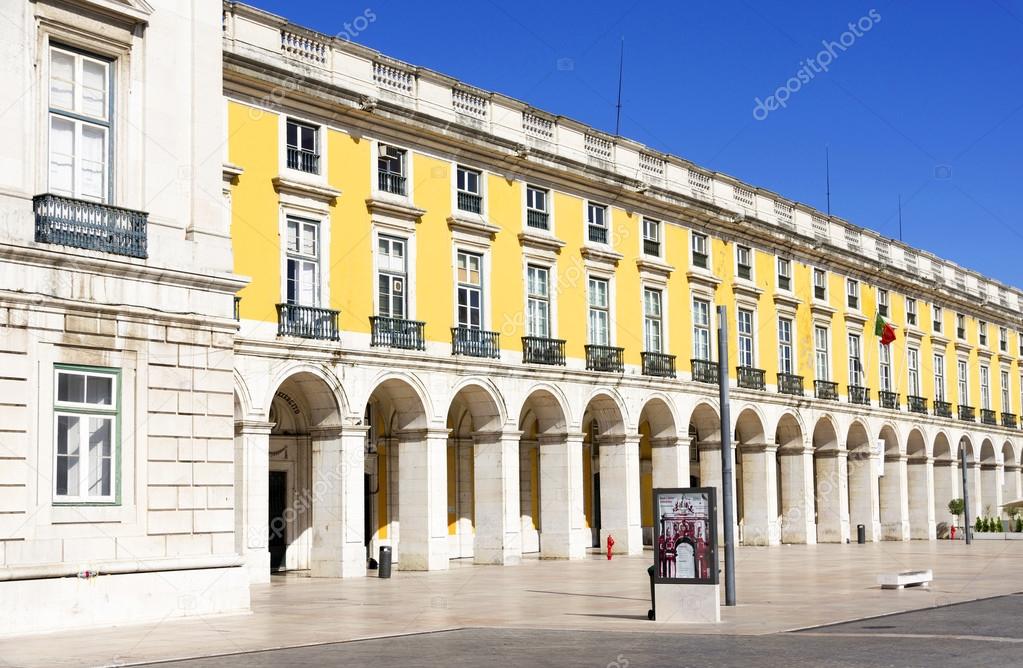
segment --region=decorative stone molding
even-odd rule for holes
[[[755,305],[758,301],[764,290],[755,285],[752,281],[737,279],[731,285],[733,291],[738,301],[743,301]]]
[[[932,347],[936,347],[941,348],[943,352],[947,347],[950,342],[948,338],[935,333],[930,333],[930,339]]]
[[[404,203],[372,197],[365,200],[366,206],[371,215],[373,223],[405,232],[412,233],[427,211]]]
[[[281,203],[293,206],[310,209],[323,213],[329,213],[329,207],[335,204],[337,199],[341,194],[340,190],[323,185],[277,176],[272,179],[272,183],[276,192],[279,194]]]
[[[243,168],[232,163],[225,163],[223,165],[223,179],[226,184],[236,185],[240,176],[244,172]]]
[[[861,332],[868,319],[865,315],[857,312],[845,312],[843,316],[847,327],[851,329],[856,329]]]
[[[593,263],[608,268],[616,267],[618,263],[624,256],[620,253],[614,251],[608,248],[585,245],[580,249],[580,253],[587,263]]]
[[[685,274],[691,286],[696,285],[700,286],[712,292],[716,291],[717,287],[722,283],[722,280],[708,271],[690,270]]]
[[[649,257],[641,257],[636,259],[636,266],[640,272],[642,280],[649,280],[655,282],[665,282],[676,268],[660,260]]]
[[[490,224],[484,217],[480,216],[473,217],[457,214],[447,217],[447,224],[452,233],[455,240],[489,247],[490,243],[494,240],[501,228]]]
[[[537,233],[528,230],[524,230],[517,235],[521,246],[530,248],[554,255],[560,254],[561,250],[567,243],[551,235]]]
[[[954,345],[956,351],[963,354],[968,355],[973,350],[973,346],[967,342],[963,341],[956,341]]]

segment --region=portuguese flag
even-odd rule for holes
[[[875,333],[880,339],[881,345],[888,345],[896,339],[895,328],[893,324],[877,312],[875,320]]]

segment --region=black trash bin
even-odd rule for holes
[[[648,611],[648,620],[655,620],[655,594],[654,589],[655,585],[654,581],[655,577],[655,566],[651,565],[647,570],[650,582],[651,607]]]
[[[857,540],[858,544],[865,544],[865,526],[862,524],[857,524]]]
[[[392,558],[392,548],[389,546],[380,546],[379,550],[378,571],[378,578],[390,578],[391,574]]]

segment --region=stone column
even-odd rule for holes
[[[482,432],[474,434],[474,458],[475,541],[473,549],[474,563],[506,565],[520,563],[522,553],[522,529],[520,511],[519,442],[520,432]]]
[[[930,540],[936,540],[936,495],[937,491],[934,464],[931,458],[925,456],[909,457],[907,464],[908,497],[910,535],[911,539]]]
[[[816,544],[817,540],[816,520],[814,514],[814,467],[813,450],[809,448],[791,450],[781,450],[777,453],[781,461],[781,504],[780,513],[781,517],[780,538],[783,543],[807,544]]]
[[[766,546],[780,544],[780,529],[778,523],[777,492],[777,446],[772,444],[744,444],[737,453],[742,459],[742,484],[744,504],[744,523],[743,544]]]
[[[848,453],[844,450],[822,450],[814,453],[816,482],[816,521],[818,542],[843,543],[850,538],[850,523],[848,499]]]
[[[586,549],[590,542],[589,531],[586,527],[583,503],[582,447],[584,435],[580,434],[543,435],[539,440],[540,458],[540,515],[541,533],[540,537],[541,557],[546,558],[580,559],[585,557]]]
[[[674,437],[651,438],[652,488],[668,488],[689,487],[690,467],[689,459],[690,455],[686,440]],[[649,501],[643,500],[644,504]]]
[[[476,528],[474,493],[476,489],[474,463],[474,444],[472,440],[463,438],[453,438],[453,443],[455,462],[455,502],[456,534],[450,538],[455,544],[451,554],[455,557],[460,558],[473,556],[475,541],[474,533]]]
[[[980,464],[975,461],[969,461],[967,468],[968,477],[967,477],[971,496],[972,512],[971,517],[975,523],[976,518],[985,515],[983,497],[982,473]]]
[[[604,436],[599,439],[600,502],[601,516],[600,545],[603,550],[609,535],[614,539],[613,554],[639,554],[643,551],[640,502],[640,482],[639,435],[629,436]]]
[[[882,540],[894,540],[898,541],[909,540],[910,536],[909,509],[909,490],[907,460],[907,455],[899,453],[890,455],[885,454],[885,463],[884,476],[879,479],[881,536]]]
[[[1001,507],[1003,500],[1001,477],[1002,467],[1001,463],[985,463],[980,465],[980,473],[982,492],[982,507],[981,514],[986,517],[997,517],[1002,515]]]
[[[244,558],[250,582],[255,583],[270,583],[270,555],[268,547],[268,521],[269,439],[273,423],[261,421],[244,420],[235,423],[235,543],[238,554]]]
[[[849,520],[851,538],[855,538],[857,525],[864,524],[865,534],[867,542],[874,542],[880,539],[879,491],[878,480],[878,459],[876,454],[864,451],[848,453],[847,468],[848,472]]]
[[[357,577],[366,575],[366,552],[364,539],[365,501],[364,492],[365,446],[368,427],[361,426],[319,428],[311,430],[312,450],[312,524],[311,573],[312,577]]]
[[[950,527],[960,518],[953,517],[948,509],[948,503],[955,498],[961,498],[959,489],[961,483],[958,481],[959,471],[953,460],[935,460],[933,464],[934,494],[934,512],[936,527],[936,532],[941,531],[940,537],[944,538],[948,536]]]
[[[399,432],[399,498],[401,534],[401,559],[398,565],[401,570],[423,571],[447,569],[449,560],[447,509],[447,429],[421,429]]]
[[[540,532],[539,511],[533,509],[533,494],[534,490],[533,473],[533,461],[538,445],[537,441],[533,440],[522,439],[519,443],[520,506],[522,546],[523,553],[533,553],[541,551],[539,537]]]

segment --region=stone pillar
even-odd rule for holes
[[[972,508],[971,517],[975,523],[977,517],[985,516],[983,497],[983,490],[981,470],[980,464],[975,461],[970,461],[967,466],[967,477],[970,491]]]
[[[907,467],[908,499],[910,536],[912,539],[927,540],[935,540],[937,536],[936,525],[936,515],[937,503],[936,499],[937,489],[933,460],[925,456],[917,456],[908,458]],[[947,500],[945,503],[947,515]]]
[[[401,558],[398,565],[401,570],[423,571],[447,569],[449,560],[447,511],[447,429],[421,429],[399,432],[399,497],[401,536]]]
[[[641,554],[643,549],[640,504],[640,481],[639,436],[607,436],[599,438],[600,502],[601,516],[600,545],[603,550],[609,534],[614,539],[613,554]]]
[[[360,426],[318,428],[311,430],[312,450],[312,541],[310,567],[312,577],[357,577],[366,575],[366,552],[364,540],[364,501],[365,444],[368,427]]]
[[[879,491],[878,482],[878,460],[877,455],[864,449],[863,451],[848,453],[847,469],[848,475],[849,518],[850,536],[855,539],[857,526],[863,523],[867,542],[874,542],[880,539]]]
[[[582,454],[583,434],[542,435],[539,442],[540,456],[540,521],[541,529],[540,542],[542,558],[580,559],[585,557],[587,547],[590,542],[589,531],[586,527],[583,503],[583,485]]]
[[[778,454],[781,464],[781,495],[780,522],[781,542],[799,544],[816,544],[817,540],[816,520],[814,514],[814,467],[813,450],[809,448],[792,450],[779,450]]]
[[[448,538],[454,543],[450,555],[454,558],[472,557],[475,541],[474,534],[476,521],[474,511],[475,504],[474,497],[476,486],[474,479],[474,445],[472,440],[463,438],[453,438],[451,446],[454,450],[455,466],[455,514],[456,534]]]
[[[520,507],[519,444],[520,432],[487,432],[474,434],[474,458],[475,538],[473,550],[475,563],[504,565],[521,563],[522,543]]]
[[[723,516],[721,442],[699,441],[700,487],[714,487],[717,491],[717,533],[719,545],[724,543]],[[734,463],[736,450],[733,443],[732,453],[733,461],[732,469],[733,473],[733,501],[732,506],[735,513],[733,520],[733,535],[738,537],[738,519],[737,486],[734,479],[735,467]]]
[[[985,463],[980,465],[980,473],[982,492],[982,507],[981,514],[985,517],[997,517],[1002,515],[1001,507],[1003,500],[1001,476],[1003,470],[1001,463]]]
[[[885,454],[884,476],[879,479],[881,536],[883,540],[905,541],[910,539],[909,506],[909,491],[907,455],[900,454]],[[933,503],[926,506],[931,507]]]
[[[850,538],[850,523],[848,499],[848,483],[847,452],[843,450],[822,450],[814,453],[815,473],[817,541],[821,543],[843,543]]]
[[[522,551],[526,553],[540,552],[540,544],[539,537],[540,531],[539,514],[538,510],[534,510],[533,503],[534,484],[533,479],[533,462],[539,444],[534,440],[521,439],[519,443],[520,506]]]
[[[933,464],[934,496],[934,512],[936,527],[936,535],[941,532],[939,537],[944,538],[949,536],[949,528],[957,521],[962,520],[952,516],[948,509],[948,503],[955,498],[961,498],[959,490],[960,485],[959,478],[959,471],[954,461],[950,460],[935,460]]]
[[[777,446],[772,444],[745,444],[737,451],[742,460],[742,480],[744,519],[743,544],[764,546],[780,544],[780,530],[778,520],[777,495]]]
[[[690,452],[685,440],[675,437],[651,438],[652,488],[668,488],[689,487],[690,469]],[[644,504],[649,501],[643,500]]]
[[[258,421],[243,420],[235,423],[235,543],[238,554],[244,558],[250,582],[255,583],[270,583],[270,554],[268,548],[268,521],[269,439],[273,423]]]

